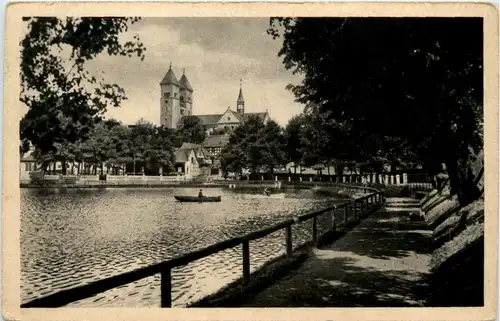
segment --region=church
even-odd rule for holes
[[[269,115],[267,111],[258,113],[245,113],[245,104],[241,82],[239,92],[236,103],[236,110],[232,110],[229,106],[222,114],[207,114],[193,115],[193,89],[184,71],[179,81],[173,72],[171,64],[169,69],[163,78],[160,83],[161,90],[160,109],[160,124],[165,127],[175,129],[182,117],[189,116],[195,116],[200,119],[208,135],[214,135],[228,133],[246,120],[249,116],[256,116],[262,119],[266,123],[269,119]]]

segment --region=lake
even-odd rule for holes
[[[173,195],[197,195],[197,188],[173,188],[143,189],[111,188],[107,189],[69,189],[64,191],[33,189],[21,189],[21,303],[62,290],[159,262],[180,254],[204,247],[223,240],[262,228],[291,217],[331,205],[340,201],[319,195],[310,190],[289,191],[284,199],[249,199],[244,196],[251,192],[232,189],[212,188],[203,190],[206,196],[222,195],[222,203],[182,203],[175,201]],[[241,245],[172,270],[172,292],[173,306],[183,306],[214,292],[242,275]],[[160,307],[160,275],[156,275],[69,305],[76,307]],[[284,253],[284,231],[279,231],[259,240],[250,242],[251,264],[252,271],[271,259]],[[311,239],[310,221],[294,227],[294,246]]]

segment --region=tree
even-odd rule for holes
[[[302,143],[301,136],[301,126],[304,126],[304,115],[299,115],[291,118],[287,124],[285,129],[286,147],[286,154],[289,160],[294,163],[294,173],[296,174],[297,170],[297,166],[303,165],[301,164],[305,156],[304,147]]]
[[[201,121],[198,117],[194,116],[186,116],[182,117],[179,123],[177,133],[181,144],[184,142],[199,144],[203,143],[206,137],[206,132],[203,125]]]
[[[255,116],[251,116],[243,123],[234,129],[229,138],[228,142],[221,152],[221,166],[224,173],[230,172],[241,173],[244,168],[251,168],[254,173],[256,172],[260,164],[259,156],[254,144],[258,139],[257,133],[265,126],[261,119]]]
[[[463,205],[478,196],[478,190],[474,186],[467,163],[472,153],[477,153],[482,147],[482,40],[482,20],[477,18],[310,18],[272,18],[269,33],[274,37],[283,37],[283,44],[279,54],[283,59],[286,68],[303,75],[302,83],[288,87],[300,102],[314,113],[322,114],[342,127],[358,150],[358,158],[367,160],[384,157],[394,160],[413,153],[422,163],[433,164],[446,163],[452,187],[452,193],[457,194]],[[393,155],[379,155],[379,151],[384,149]],[[393,148],[397,143],[405,148]]]
[[[145,49],[136,35],[132,41],[120,42],[118,36],[127,30],[129,24],[137,22],[140,18],[99,18],[91,17],[77,18],[36,17],[23,19],[27,24],[27,33],[21,42],[21,89],[20,100],[28,107],[28,111],[21,121],[20,132],[24,147],[28,142],[42,154],[56,153],[58,144],[73,143],[85,140],[89,135],[94,125],[100,121],[108,105],[118,107],[126,97],[123,89],[116,84],[108,84],[102,79],[98,79],[85,69],[85,63],[103,53],[115,56],[137,56],[144,60]]]
[[[157,174],[160,168],[164,168],[168,171],[173,170],[175,159],[174,146],[176,139],[174,131],[166,128],[156,126],[143,120],[139,120],[129,131],[126,149],[124,155],[128,161],[133,163],[133,169],[134,175],[140,167],[146,175]]]
[[[286,153],[286,138],[283,129],[274,121],[270,119],[265,125],[260,134],[261,141],[258,142],[261,156],[261,160],[266,168],[270,173],[273,173],[275,168],[285,164],[287,160]]]
[[[242,124],[234,129],[229,139],[228,143],[223,149],[221,155],[221,164],[224,172],[232,172],[241,173],[243,169],[250,169],[253,174],[263,171],[273,172],[275,167],[284,164],[286,161],[285,147],[286,143],[282,128],[274,121],[270,121],[266,124],[259,118],[255,116],[251,116]]]

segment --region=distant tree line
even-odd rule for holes
[[[32,155],[40,164],[39,170],[51,173],[57,161],[62,165],[61,172],[65,174],[69,173],[94,175],[98,173],[104,173],[115,174],[119,171],[134,173],[139,173],[143,172],[148,175],[159,175],[160,169],[166,173],[170,172],[174,169],[175,161],[175,149],[181,146],[183,142],[200,143],[205,139],[205,132],[198,118],[185,117],[181,120],[179,128],[174,130],[160,126],[156,126],[142,119],[132,126],[126,126],[113,119],[101,121],[94,125],[87,137],[73,142],[55,143],[53,148],[48,152],[44,152],[39,148],[35,146]],[[23,154],[28,151],[24,149]],[[86,166],[82,167],[85,162]]]

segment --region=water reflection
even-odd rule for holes
[[[330,204],[333,200],[315,196],[313,192],[305,190],[291,193],[284,199],[248,199],[244,194],[249,192],[224,189],[205,189],[205,195],[222,195],[222,203],[179,203],[174,200],[173,195],[196,195],[198,189],[105,189],[53,191],[30,189],[21,189],[21,298],[23,302],[64,289],[164,260],[176,255],[197,249],[225,239],[261,228],[295,215]],[[197,261],[173,271],[173,297],[176,305],[183,305],[212,292],[241,275],[241,248],[237,247]],[[159,276],[154,276],[82,301],[76,302],[70,306],[159,306]],[[251,256],[252,270],[284,251],[282,233],[274,233],[266,238],[251,243]],[[301,237],[294,238],[294,245],[310,237],[309,224],[304,224],[294,229],[299,229]]]

